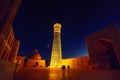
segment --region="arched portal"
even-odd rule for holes
[[[98,65],[98,68],[103,68],[101,69],[106,68],[110,68],[114,69],[118,68],[118,62],[117,57],[116,57],[114,48],[112,44],[113,43],[106,39],[100,39],[96,40],[96,41],[93,46],[94,50],[93,48],[95,56],[95,61]]]

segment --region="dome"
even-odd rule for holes
[[[31,56],[29,56],[33,59],[41,59],[41,57],[38,51],[39,50],[34,50]]]

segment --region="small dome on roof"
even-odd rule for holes
[[[37,59],[42,59],[37,49],[35,49],[30,57],[30,58]]]

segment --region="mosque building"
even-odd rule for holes
[[[91,67],[94,69],[120,69],[120,29],[116,26],[118,25],[113,24],[115,25],[111,25],[107,27],[105,27],[105,28],[94,33],[87,36],[86,35],[86,39],[88,50],[88,51],[90,58]]]
[[[39,50],[34,50],[33,52],[28,58],[25,64],[26,67],[45,67],[45,60],[42,59],[39,52],[37,51]]]
[[[86,35],[86,40],[88,51],[89,56],[85,56],[74,58],[69,58],[63,59],[62,56],[62,48],[61,35],[61,31],[62,25],[59,23],[55,23],[53,27],[54,27],[54,33],[52,49],[51,54],[50,67],[57,67],[59,68],[63,66],[63,65],[67,67],[68,66],[70,66],[70,68],[91,69],[120,69],[120,30],[116,25],[112,25],[94,33],[87,36]],[[0,9],[0,62],[6,62],[21,63],[21,67],[23,66],[24,62],[24,56],[18,56],[18,52],[20,44],[20,40],[16,39],[14,33],[13,25],[12,25],[16,14],[19,7],[21,3],[21,0],[7,0],[7,4],[5,1],[6,0],[0,0],[0,7],[5,7]],[[24,64],[28,67],[45,67],[45,60],[42,59],[38,51],[39,50],[34,50],[31,56],[29,56],[26,63]],[[2,68],[4,68],[3,65]]]
[[[117,26],[118,25],[112,25],[105,28],[90,35],[86,36],[86,40],[88,49],[89,56],[84,56],[73,58],[69,58],[63,59],[62,56],[62,43],[60,39],[61,39],[60,35],[61,31],[61,26],[63,26],[59,23],[55,23],[54,26],[54,32],[53,45],[52,49],[51,60],[50,64],[53,66],[62,66],[60,67],[65,66],[65,67],[69,66],[71,68],[88,69],[120,69],[120,31]]]

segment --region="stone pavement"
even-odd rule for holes
[[[86,70],[74,69],[66,70],[68,69],[64,70],[60,69],[56,69],[40,68],[23,68],[22,70],[18,72],[19,73],[15,76],[15,80],[120,80],[120,70]]]

